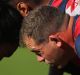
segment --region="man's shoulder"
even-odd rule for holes
[[[65,12],[71,16],[80,15],[80,0],[50,0],[49,6],[55,7],[60,9],[60,11]]]

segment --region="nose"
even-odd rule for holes
[[[37,56],[37,61],[41,62],[45,60],[44,57],[40,56]]]

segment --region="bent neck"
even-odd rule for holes
[[[60,38],[68,44],[73,48],[74,48],[74,41],[72,35],[72,28],[74,19],[75,18],[71,17],[70,18],[67,30],[65,32],[61,32],[60,37]]]

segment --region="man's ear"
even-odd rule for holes
[[[59,47],[61,47],[62,43],[58,38],[57,34],[53,35],[50,35],[49,37],[49,41],[54,42],[56,42],[56,45]]]
[[[22,2],[18,2],[20,3],[17,3],[17,8],[19,12],[20,12],[22,16],[27,16],[28,14],[28,7],[27,3]]]

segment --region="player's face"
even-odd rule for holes
[[[0,44],[0,60],[5,57],[8,57],[12,55],[17,48],[18,47],[18,43],[17,42],[15,43],[6,43]]]
[[[24,42],[27,47],[31,49],[31,52],[35,53],[37,56],[37,60],[41,62],[44,61],[49,64],[56,63],[54,62],[60,61],[61,57],[63,57],[64,50],[62,48],[58,47],[55,39],[52,41],[50,40],[49,42],[45,42],[41,44],[37,44],[34,39],[30,37],[26,37],[25,39],[24,37]]]

